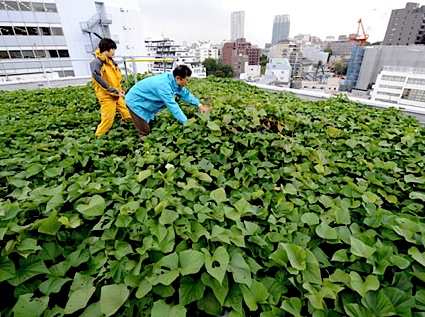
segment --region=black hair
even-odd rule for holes
[[[184,65],[178,65],[173,71],[173,76],[175,77],[180,76],[181,78],[185,78],[188,76],[190,77],[192,73],[191,69],[188,66]]]
[[[102,53],[111,49],[116,49],[117,47],[116,42],[109,38],[103,38],[99,43],[99,47],[100,53]]]

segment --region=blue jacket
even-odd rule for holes
[[[187,122],[187,118],[173,97],[177,95],[183,100],[197,106],[200,104],[199,100],[192,95],[186,88],[179,87],[172,73],[164,73],[162,74],[146,78],[134,85],[126,94],[125,101],[130,110],[138,116],[147,122],[154,119],[156,113],[167,107],[174,117],[181,123]]]

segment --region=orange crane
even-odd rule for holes
[[[358,22],[358,27],[356,35],[352,36],[349,37],[349,40],[358,41],[358,46],[365,46],[366,44],[366,42],[369,36],[370,35],[366,34],[362,21],[362,19],[359,19]],[[360,27],[362,31],[362,34],[358,33],[360,32]]]

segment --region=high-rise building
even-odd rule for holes
[[[289,36],[290,26],[290,16],[288,15],[276,15],[273,22],[272,44],[273,45],[277,44],[280,41],[284,40],[288,40]]]
[[[421,44],[425,44],[425,6],[417,3],[407,2],[405,8],[392,10],[392,12],[388,24],[385,36],[382,45],[402,45]]]
[[[231,13],[231,41],[236,41],[237,39],[244,38],[245,13],[244,11],[237,11]]]

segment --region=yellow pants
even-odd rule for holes
[[[121,114],[121,118],[123,121],[130,120],[131,116],[123,98],[119,97],[120,98],[112,97],[104,97],[99,100],[101,108],[101,123],[97,127],[95,134],[97,136],[103,135],[107,133],[112,126],[114,121],[116,110]]]

